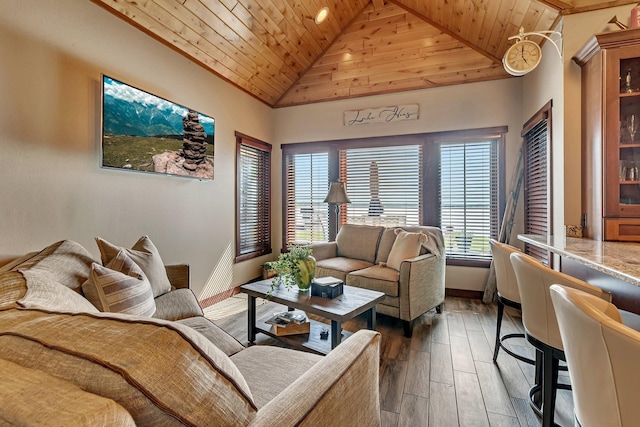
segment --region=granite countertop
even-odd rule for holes
[[[527,234],[520,234],[518,240],[546,249],[561,256],[573,260],[582,264],[640,287],[640,243],[603,241],[597,241],[589,239],[558,236],[546,236]]]

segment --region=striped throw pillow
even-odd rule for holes
[[[83,291],[86,297],[100,310],[104,312],[114,312],[142,316],[151,316],[157,311],[150,283],[140,267],[122,249],[105,267],[97,263],[92,264],[90,277],[83,285]]]

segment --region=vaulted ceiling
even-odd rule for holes
[[[91,0],[272,107],[290,106],[370,95],[505,78],[510,77],[502,67],[501,58],[521,26],[526,32],[551,30],[562,15],[633,3],[637,0],[598,1],[593,0],[243,0]],[[329,6],[329,18],[316,25],[315,15],[322,6]]]

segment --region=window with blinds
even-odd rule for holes
[[[339,150],[340,168],[340,181],[346,182],[348,194],[351,201],[341,212],[341,223],[380,225],[389,227],[420,224],[422,184],[422,145],[412,145],[408,146],[387,146]]]
[[[524,135],[525,156],[524,171],[524,208],[525,212],[524,225],[525,234],[548,235],[550,214],[549,203],[549,181],[548,166],[549,162],[548,153],[548,130],[549,126],[548,119],[545,113]],[[549,266],[549,252],[543,249],[532,245],[525,244],[525,252]]]
[[[283,145],[283,245],[332,240],[335,234],[335,214],[332,206],[324,202],[330,181],[344,181],[351,204],[341,205],[339,223],[364,224],[391,227],[399,226],[428,225],[441,227],[446,240],[447,262],[456,265],[488,266],[491,257],[489,239],[497,236],[504,207],[504,139],[507,127],[493,127],[482,129],[379,137],[340,141],[330,141]]]
[[[284,153],[284,169],[285,173],[283,198],[285,203],[284,216],[284,239],[285,245],[296,244],[306,244],[315,242],[328,241],[329,237],[328,204],[324,202],[329,186],[329,157],[327,152],[317,153]]]
[[[236,189],[236,262],[271,253],[270,200],[271,196],[270,187],[271,178],[270,167],[271,145],[246,136],[236,132],[236,146],[237,166]]]
[[[463,142],[449,142],[440,144],[440,223],[445,237],[448,258],[485,261],[492,258],[488,239],[497,237],[499,228],[500,202],[499,204],[498,167],[499,139]]]

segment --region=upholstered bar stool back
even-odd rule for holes
[[[533,360],[512,351],[505,345],[504,341],[513,338],[524,338],[525,334],[517,333],[506,334],[502,336],[500,335],[505,305],[521,312],[521,300],[516,278],[510,259],[510,255],[516,252],[520,252],[517,248],[491,239],[490,244],[496,278],[498,306],[498,310],[493,361],[496,363],[500,347],[510,355],[520,360],[530,364],[534,364]]]
[[[550,291],[556,314],[568,364],[573,390],[575,415],[582,427],[617,426],[629,426],[638,425],[640,417],[637,388],[640,381],[640,367],[637,356],[640,352],[640,333],[622,324],[620,314],[614,305],[581,291],[558,285],[552,285]]]
[[[527,340],[542,353],[542,357],[536,357],[536,372],[542,371],[542,402],[541,407],[543,427],[553,426],[556,393],[558,388],[557,381],[559,360],[565,360],[562,342],[556,316],[553,307],[549,288],[554,283],[581,290],[610,302],[611,294],[585,282],[549,268],[530,256],[520,253],[512,253],[510,257],[516,277],[521,298],[523,321]],[[530,392],[530,398],[537,392],[534,386]]]

